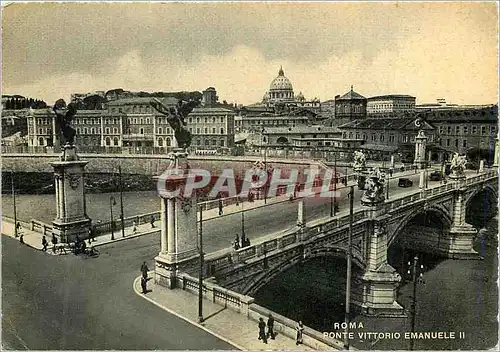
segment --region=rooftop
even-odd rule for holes
[[[351,86],[351,90],[350,91],[339,98],[336,98],[336,100],[357,100],[355,99],[361,100],[365,100],[366,98],[361,95],[353,90],[353,86]]]
[[[417,127],[415,123],[417,118],[417,115],[412,117],[396,118],[372,118],[356,120],[347,123],[338,127],[341,129],[353,129],[351,128],[360,129],[385,130],[417,130],[422,128]],[[428,123],[424,122],[424,130],[431,130],[435,128]]]
[[[153,101],[153,97],[132,97],[130,98],[126,98],[110,101],[106,103],[109,107],[110,106],[135,105],[148,104]],[[173,97],[156,97],[165,105],[176,105],[178,101],[178,99]]]
[[[391,99],[417,99],[413,96],[407,95],[391,94],[390,95],[386,95],[374,96],[367,99],[367,100],[371,101],[370,100]]]
[[[337,127],[331,127],[320,125],[315,125],[311,126],[306,126],[284,127],[267,127],[263,129],[265,130],[264,134],[296,134],[317,133],[322,133],[320,134],[327,133],[341,133]]]

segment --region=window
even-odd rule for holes
[[[144,134],[144,129],[142,128],[140,128],[140,134]]]
[[[491,133],[494,134],[496,133],[496,126],[495,125],[491,125]]]
[[[457,139],[455,139],[455,147],[458,148],[459,144],[459,140]]]
[[[134,118],[133,121],[134,124],[137,124],[137,118]]]
[[[201,145],[201,141],[198,139],[197,138],[196,143],[199,147]]]
[[[212,133],[215,134],[216,132],[216,128],[212,128]]]
[[[468,134],[468,126],[463,126],[463,134]]]
[[[212,123],[216,123],[216,119],[214,116],[212,119]]]
[[[113,129],[113,133],[116,134],[118,134],[118,128],[114,127]]]
[[[224,134],[224,128],[221,128],[220,130],[220,134]]]
[[[118,146],[119,145],[119,141],[117,137],[114,137],[113,142],[114,146]]]
[[[200,119],[198,116],[196,119],[196,123],[200,123]]]
[[[86,128],[85,126],[84,131],[83,133],[86,134],[88,133],[87,126]]]
[[[208,129],[206,126],[204,129],[204,133],[207,134],[208,134]]]
[[[111,133],[109,132],[110,130],[110,128],[108,127],[105,128],[105,133],[107,134]]]
[[[225,146],[225,141],[224,140],[220,140],[220,146],[223,147]]]
[[[39,128],[39,134],[43,134],[43,129],[41,128]]]
[[[408,143],[408,135],[403,135],[402,138],[402,142],[404,143]]]
[[[188,120],[189,123],[192,123],[193,120],[191,116]]]
[[[389,142],[394,142],[395,140],[395,136],[393,135],[389,135]]]
[[[171,146],[171,140],[168,136],[166,139],[166,146],[169,147]]]
[[[466,148],[467,146],[467,140],[465,139],[462,140],[463,143],[462,144],[463,148]]]
[[[451,126],[447,126],[447,134],[451,134],[452,128]]]
[[[472,126],[472,134],[477,134],[477,126]]]
[[[83,120],[83,124],[87,124],[87,120],[85,117]]]
[[[209,141],[207,140],[205,140],[205,146],[209,146]]]
[[[140,118],[139,122],[140,120],[140,124],[144,124],[144,119],[142,118]]]
[[[218,142],[216,140],[212,140],[212,145],[215,146],[216,146],[216,142]]]
[[[456,126],[455,129],[455,134],[459,135],[460,133],[460,126]]]
[[[199,134],[201,133],[201,129],[199,127],[196,129],[196,133]]]
[[[380,134],[380,141],[383,142],[384,142],[385,137],[384,137],[383,133],[381,136]]]
[[[205,124],[208,123],[208,119],[206,116],[204,119]]]
[[[450,146],[451,142],[450,138],[449,140],[448,138],[447,141],[446,145],[449,146]]]
[[[91,130],[91,134],[95,134],[95,128],[92,127]]]
[[[111,139],[108,137],[106,137],[105,142],[106,146],[110,146],[111,142]]]
[[[162,127],[159,127],[158,129],[158,133],[161,134],[163,133]]]
[[[161,147],[163,146],[163,140],[160,136],[160,138],[158,138],[158,146]]]
[[[481,127],[481,134],[486,134],[486,127],[487,126],[483,125]]]
[[[146,118],[146,120],[145,118],[146,124],[150,124],[150,118]]]
[[[358,133],[356,133],[356,139],[360,139],[360,134]]]

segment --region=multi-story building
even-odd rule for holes
[[[377,96],[371,97],[367,99],[367,104],[366,109],[368,115],[375,115],[383,113],[413,112],[415,109],[415,104],[416,98],[412,96],[408,95],[383,95],[381,96]]]
[[[335,120],[337,125],[341,124],[358,119],[365,119],[367,114],[366,111],[367,99],[358,93],[353,90],[353,86],[351,86],[351,90],[347,93],[341,96],[339,95],[335,96]]]
[[[214,105],[217,103],[218,99],[217,92],[216,94],[216,90],[214,87],[210,87],[208,88],[202,92],[203,96],[202,97],[202,104],[206,106]]]
[[[349,139],[361,139],[365,141],[363,147],[366,151],[370,151],[380,157],[384,155],[387,157],[390,154],[398,153],[403,161],[408,162],[412,162],[415,148],[415,138],[419,131],[423,129],[428,138],[427,143],[428,147],[432,147],[436,143],[437,139],[435,128],[428,122],[422,121],[420,127],[418,122],[419,118],[417,116],[409,117],[404,117],[394,118],[369,118],[352,121],[338,127],[342,132],[342,138]]]
[[[387,152],[400,153],[407,162],[411,162],[414,154],[415,137],[419,130],[423,128],[428,138],[427,152],[429,160],[433,162],[441,162],[445,160],[450,160],[454,153],[471,155],[472,151],[489,161],[493,160],[494,147],[498,132],[498,105],[485,105],[487,106],[453,107],[440,107],[436,109],[419,110],[412,113],[407,112],[393,113],[389,114],[390,117],[373,117],[348,123],[338,127],[343,131],[343,138],[361,138],[367,140],[365,148],[375,150],[379,149]],[[423,127],[417,127],[415,123],[417,120],[421,121]],[[387,146],[392,148],[383,148]]]
[[[174,132],[167,121],[167,117],[157,112],[150,104],[152,98],[127,98],[109,102],[106,110],[79,110],[71,122],[77,133],[75,142],[80,150],[89,152],[100,151],[116,152],[127,151],[133,152],[138,151],[167,151],[175,146]],[[195,108],[187,117],[187,127],[193,135],[192,149],[202,149],[219,150],[227,152],[234,146],[234,114],[231,110],[220,108],[201,108]],[[39,109],[34,111],[28,117],[28,145],[32,147],[46,146],[58,148],[58,137],[55,132],[55,113],[49,109]],[[177,103],[177,99],[171,98],[161,98],[162,103],[167,106],[172,106]]]
[[[493,160],[494,145],[498,134],[498,105],[486,105],[482,106],[461,106],[444,108],[432,109],[425,111],[421,111],[421,116],[436,128],[438,136],[437,144],[444,152],[449,154],[453,153],[468,154],[474,150],[480,151],[481,155],[489,161]],[[439,156],[433,155],[434,160]]]

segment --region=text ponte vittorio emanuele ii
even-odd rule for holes
[[[357,338],[361,340],[386,339],[453,339],[458,338],[462,339],[466,336],[463,332],[459,332],[458,335],[454,332],[437,331],[431,332],[376,332],[354,331],[331,331],[323,333],[325,338],[336,339],[355,339]],[[343,322],[334,324],[334,329],[339,330],[357,330],[364,329],[363,322],[351,322],[349,323]]]

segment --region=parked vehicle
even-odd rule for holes
[[[412,187],[413,185],[413,181],[407,178],[400,178],[398,183],[398,187],[405,187],[403,188]]]
[[[434,181],[440,181],[442,179],[441,172],[437,171],[433,171],[429,176],[429,180]]]

